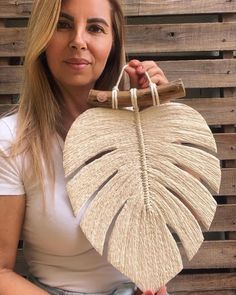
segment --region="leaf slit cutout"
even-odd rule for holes
[[[85,213],[89,206],[93,201],[96,197],[100,190],[102,190],[105,185],[116,175],[118,171],[116,171],[106,179],[98,188],[87,200],[82,206],[79,211],[77,217],[78,222],[80,223]]]
[[[92,157],[84,163],[87,164],[85,165],[89,164],[94,161],[98,159],[103,157],[103,156],[112,152],[118,149],[116,148],[110,148],[110,149],[103,151]]]
[[[180,195],[178,194],[179,193],[173,190],[175,189],[167,186],[165,186],[168,191],[179,199],[184,205],[191,213],[201,226],[202,226],[207,229],[208,228],[206,224],[204,224],[204,220],[201,220],[197,214],[198,214],[196,210],[198,209],[193,207],[197,205],[192,206],[192,204],[186,199]],[[201,211],[199,211],[199,214],[201,214]],[[200,206],[197,208],[200,209]],[[201,183],[200,180],[199,182]],[[192,177],[194,177],[193,175]]]
[[[180,169],[184,171],[189,173],[190,174],[196,179],[202,183],[203,183],[201,178],[200,175],[199,175],[191,169],[190,169],[186,166],[174,163],[172,164],[174,165]]]
[[[147,211],[151,210],[151,207],[149,193],[149,188],[148,171],[145,144],[144,135],[143,135],[141,119],[140,114],[136,109],[134,116],[135,120],[136,131],[138,142],[138,146],[140,158],[141,168],[141,174],[142,184],[144,196],[144,203]]]
[[[197,214],[188,202],[183,198],[176,192],[171,189],[172,188],[166,187],[167,190],[173,195],[180,200],[185,207],[190,211],[193,216],[201,226],[205,226],[203,224],[197,215]],[[174,232],[176,231],[173,228]]]
[[[211,195],[214,195],[215,191],[211,188],[213,187],[210,187],[210,186],[204,179],[200,178],[200,181],[203,185],[209,192]]]
[[[172,236],[176,242],[181,242],[181,240],[179,236],[173,228],[167,223],[166,225],[168,229],[172,235]]]
[[[201,146],[201,145],[184,142],[174,142],[172,143],[182,145],[198,149],[199,151],[199,149],[208,153],[214,156],[218,155],[217,154],[217,150],[213,151],[215,150],[205,147]]]
[[[199,175],[192,170],[191,170],[187,167],[183,165],[174,164],[175,166],[184,171],[187,172],[196,179],[202,184],[203,184],[204,188],[205,186],[207,190],[212,194],[214,194],[214,191],[208,183],[204,179],[199,176],[201,175]]]
[[[96,160],[103,157],[105,155],[111,153],[117,149],[118,148],[111,148],[113,149],[109,149],[101,152],[87,160],[86,162],[72,172],[66,177],[66,181],[68,182],[70,180],[82,170],[82,168]]]
[[[179,237],[182,244],[189,260],[192,258],[195,252],[199,247],[203,240],[203,236],[199,225],[196,220],[192,214],[188,209],[181,201],[178,197],[174,195],[165,187],[160,188],[160,194],[158,194],[156,200],[153,205],[153,206],[156,211],[160,211],[164,218],[167,230],[173,239],[173,232]],[[182,227],[186,220],[186,217],[188,217],[190,227],[186,228]],[[182,209],[182,215],[178,208],[180,205]],[[174,231],[171,233],[171,229]]]
[[[117,219],[119,215],[123,209],[126,204],[128,200],[127,199],[117,212],[114,217],[107,231],[105,241],[104,240],[103,256],[107,257],[108,255],[108,248],[109,240],[111,236],[113,230]]]
[[[210,197],[210,192],[205,188],[201,182],[196,179],[190,174],[182,170],[182,173],[178,173],[180,169],[173,165],[172,164],[172,168],[166,163],[160,162],[158,167],[152,167],[153,170],[157,171],[156,177],[159,178],[159,183],[163,186],[176,192],[181,194],[192,208],[201,216],[202,220],[201,220],[207,230],[209,227],[209,220],[213,218],[212,214],[216,205],[215,201],[213,202],[212,196]],[[174,178],[172,173],[178,174],[178,182],[182,181],[182,184],[177,185],[175,176]],[[190,189],[189,193],[194,195],[196,198],[189,198],[188,194],[183,192]],[[199,197],[196,194],[195,187],[198,182],[200,184],[197,186],[199,189],[198,193],[200,194]],[[168,184],[166,180],[167,174],[162,171],[164,168],[168,170]],[[202,202],[206,202],[207,201],[209,205],[204,208],[201,206]],[[189,182],[186,182],[187,176],[188,178]],[[206,201],[202,197],[207,198]],[[209,211],[202,212],[207,209]],[[210,204],[209,202],[210,198],[211,199]]]

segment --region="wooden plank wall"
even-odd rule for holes
[[[182,77],[187,90],[187,96],[182,101],[196,109],[203,115],[214,133],[218,148],[218,155],[222,164],[222,182],[219,195],[214,196],[219,204],[210,232],[205,234],[206,239],[198,253],[191,262],[187,261],[182,250],[184,262],[184,270],[168,284],[169,292],[174,295],[236,295],[236,289],[236,160],[236,136],[235,132],[236,116],[236,62],[234,55],[236,48],[236,0],[125,0],[124,7],[127,18],[127,27],[126,31],[128,58],[153,59],[161,66],[171,81]],[[22,68],[20,64],[21,58],[24,54],[24,45],[25,25],[30,14],[31,6],[31,0],[20,0],[16,1],[0,0],[0,112],[7,110],[9,106],[16,102],[21,83]],[[18,255],[17,269],[22,272],[22,256]]]

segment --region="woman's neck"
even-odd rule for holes
[[[63,104],[61,107],[61,116],[62,120],[61,125],[63,130],[59,130],[60,135],[65,139],[67,133],[75,119],[81,114],[88,109],[87,99],[88,97],[89,92],[91,88],[85,87],[87,88],[82,88],[68,89],[61,89],[61,90],[63,97]]]

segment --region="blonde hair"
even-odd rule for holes
[[[61,97],[56,84],[48,68],[46,58],[44,53],[47,45],[51,38],[56,28],[61,8],[61,0],[36,0],[34,3],[28,27],[26,46],[26,52],[24,64],[24,79],[18,107],[17,126],[16,140],[12,147],[12,154],[14,155],[25,152],[30,156],[34,177],[39,181],[41,189],[44,193],[44,180],[42,159],[43,159],[47,169],[48,174],[54,179],[54,168],[51,153],[51,141],[49,140],[59,127],[60,117],[61,119],[60,111]],[[110,89],[115,83],[121,68],[124,64],[125,60],[124,47],[124,17],[118,0],[108,0],[111,6],[111,13],[113,28],[113,45],[105,69],[96,83],[95,87],[98,89]]]

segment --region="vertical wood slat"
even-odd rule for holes
[[[236,88],[233,88],[229,89],[224,89],[224,97],[231,97],[229,96],[235,95],[236,97]],[[227,23],[228,22],[236,21],[236,15],[223,15],[223,22]],[[234,52],[232,51],[228,51],[230,52],[225,52],[223,53],[223,57],[229,59],[233,59],[234,57]],[[236,160],[232,160],[230,161],[225,161],[225,167],[236,167]],[[235,132],[235,126],[233,125],[229,126],[225,126],[224,128],[225,132]],[[236,232],[229,232],[228,234],[228,238],[231,240],[236,240]],[[232,197],[228,197],[227,199],[227,203],[230,204],[236,204],[236,198]]]

